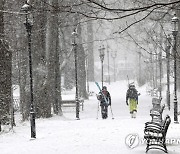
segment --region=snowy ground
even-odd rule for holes
[[[7,132],[2,132],[0,135],[0,154],[70,154],[138,154],[144,154],[146,146],[142,139],[144,134],[143,130],[145,122],[150,120],[149,111],[152,106],[151,100],[152,98],[146,94],[146,87],[138,88],[138,90],[141,94],[139,101],[137,117],[136,119],[131,119],[129,113],[128,108],[125,102],[125,96],[127,88],[127,82],[117,82],[110,85],[107,84],[109,92],[111,93],[112,101],[112,108],[115,120],[113,120],[109,109],[109,118],[105,120],[102,120],[99,112],[99,118],[96,120],[97,114],[98,102],[95,95],[90,97],[85,103],[84,111],[80,113],[80,120],[75,120],[75,109],[71,108],[64,108],[64,117],[54,116],[48,119],[36,119],[37,138],[34,140],[30,140],[30,126],[29,121],[21,123],[19,117],[18,113],[16,113],[16,126],[13,131]],[[170,140],[175,142],[167,146],[169,154],[180,154],[180,124],[173,124],[173,112],[168,112],[166,108],[163,115],[170,114],[172,122],[168,130],[167,137]],[[125,143],[125,138],[131,134],[136,134],[139,138],[139,145],[131,150]],[[90,83],[90,90],[99,93],[94,83]],[[149,154],[160,154],[164,152],[156,150],[148,151]],[[73,94],[65,93],[64,98],[68,97],[72,97]],[[178,143],[173,139],[178,139],[179,143]]]

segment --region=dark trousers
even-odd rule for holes
[[[100,106],[101,106],[101,110],[102,118],[105,119],[108,117],[108,105],[102,103]]]

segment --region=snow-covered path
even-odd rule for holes
[[[150,120],[149,111],[152,106],[151,103],[151,97],[145,93],[145,88],[138,89],[141,94],[139,101],[138,111],[136,119],[131,119],[130,117],[128,108],[125,102],[125,95],[127,88],[127,84],[124,82],[118,82],[107,85],[112,97],[112,105],[113,113],[115,118],[113,121],[111,118],[111,113],[109,109],[109,118],[105,120],[102,120],[99,112],[99,117],[100,118],[96,119],[97,113],[97,104],[98,102],[95,95],[91,97],[85,103],[84,111],[80,113],[80,120],[75,120],[75,110],[69,108],[64,110],[64,117],[55,116],[51,118],[47,119],[36,119],[37,135],[37,139],[33,140],[30,140],[30,131],[29,122],[17,123],[17,125],[14,129],[14,132],[0,134],[0,153],[5,154],[42,154],[40,153],[47,154],[96,154],[144,154],[146,145],[141,143],[135,148],[131,149],[126,146],[125,142],[125,138],[130,134],[137,134],[140,140],[143,139],[143,135],[144,123]],[[180,126],[172,123],[168,131],[167,138],[180,138]],[[169,154],[180,154],[180,144],[174,144],[167,147],[169,151]],[[91,84],[90,89],[98,93],[98,91],[94,84]],[[161,151],[149,151],[149,154],[161,154]],[[173,116],[172,119],[173,122]]]

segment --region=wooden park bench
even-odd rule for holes
[[[61,102],[61,106],[64,107],[76,107],[76,100],[62,100]],[[79,105],[82,109],[83,112],[84,109],[84,100],[83,99],[79,99]]]
[[[154,97],[158,97],[158,90],[159,89],[155,88],[151,90],[151,96]]]
[[[145,125],[144,133],[144,137],[147,142],[146,152],[147,154],[148,150],[153,149],[158,149],[164,151],[166,153],[167,153],[166,142],[166,136],[168,128],[171,122],[170,116],[168,115],[167,115],[164,120],[160,123],[155,122],[151,121],[152,122],[146,122]]]
[[[151,122],[152,121],[153,122],[162,122],[162,114],[164,110],[165,106],[166,105],[161,106],[161,99],[155,98],[153,98],[152,101],[153,108],[150,110],[150,115],[152,118]]]

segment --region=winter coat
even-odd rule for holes
[[[102,103],[100,105],[105,105],[106,104],[105,98],[106,98],[107,102],[109,103],[107,105],[111,105],[111,96],[110,96],[110,93],[107,91],[102,90],[102,93],[101,92],[97,95],[97,99]],[[105,95],[105,98],[104,98]],[[102,93],[104,93],[102,94]],[[104,96],[103,95],[104,94]]]
[[[137,101],[138,101],[138,91],[134,88],[130,88],[127,90],[126,97],[126,101],[129,99],[133,99]]]

